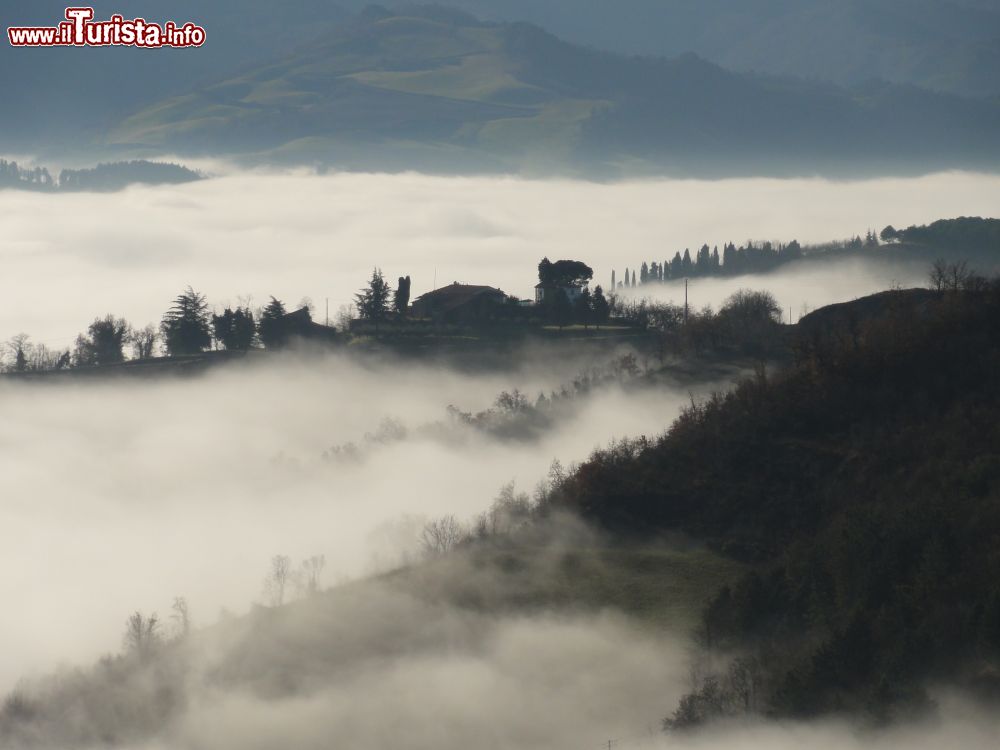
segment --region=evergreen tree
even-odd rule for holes
[[[610,316],[610,307],[608,301],[605,297],[601,286],[597,286],[594,291],[592,302],[593,320],[598,327],[608,321]]]
[[[380,269],[375,268],[368,285],[355,296],[359,317],[364,320],[369,320],[376,323],[376,331],[378,323],[387,317],[389,312],[389,301],[392,290],[385,280]]]
[[[640,280],[642,284],[648,283],[649,277],[649,268],[646,262],[644,261],[641,266],[640,273]]]
[[[538,266],[538,277],[539,283],[545,286],[552,284],[552,264],[546,256],[540,262]]]
[[[680,253],[676,252],[674,257],[671,261],[670,266],[670,277],[675,280],[683,278],[684,274],[683,267],[683,262]]]
[[[410,276],[399,277],[397,288],[394,295],[394,309],[398,315],[405,317],[408,310],[410,297],[411,281]]]
[[[180,356],[198,354],[211,345],[211,327],[207,304],[204,297],[188,287],[186,291],[175,299],[173,307],[165,314],[161,323],[161,329],[166,347],[170,356]]]
[[[268,349],[277,349],[288,343],[289,333],[285,317],[287,313],[285,306],[281,301],[272,296],[268,304],[261,313],[259,325],[259,337],[264,346]]]
[[[706,244],[698,250],[696,258],[695,268],[697,275],[707,275],[710,273],[711,257],[710,247]]]
[[[227,307],[222,315],[213,315],[213,327],[216,340],[224,346],[227,351],[245,351],[251,348],[256,334],[256,327],[252,311],[247,308],[238,307],[235,311]]]
[[[693,265],[689,250],[686,248],[683,255],[681,268],[683,277],[689,277],[692,275]]]

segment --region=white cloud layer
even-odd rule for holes
[[[272,294],[291,304],[310,296],[322,317],[327,297],[333,311],[350,300],[378,264],[390,279],[410,274],[414,296],[454,280],[498,286],[511,294],[531,296],[537,261],[543,256],[580,258],[595,267],[597,282],[608,284],[612,268],[637,267],[644,260],[671,258],[677,250],[746,239],[815,242],[848,237],[892,223],[901,226],[961,215],[991,215],[1000,199],[999,177],[958,173],[915,178],[841,182],[802,180],[640,181],[606,184],[573,181],[343,174],[322,177],[294,174],[230,173],[211,181],[174,187],[135,187],[122,193],[46,195],[0,191],[0,254],[5,268],[0,280],[0,339],[23,331],[53,348],[64,348],[97,316],[112,312],[141,325],[156,321],[181,289],[190,283],[218,306],[250,294],[259,304]],[[780,300],[785,307],[819,306],[836,300],[821,276],[804,290],[791,289]],[[868,281],[857,293],[873,291],[894,278],[891,271]],[[697,303],[719,301],[698,292]]]

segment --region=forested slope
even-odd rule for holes
[[[702,626],[705,645],[751,653],[757,709],[784,715],[805,715],[844,710],[869,712],[880,718],[925,699],[924,686],[939,680],[995,689],[1000,646],[1000,286],[995,281],[986,290],[928,293],[895,292],[882,295],[874,315],[869,301],[857,306],[864,314],[829,316],[825,326],[803,326],[794,367],[776,378],[762,372],[730,393],[691,407],[659,441],[622,444],[596,454],[576,472],[550,501],[628,537],[680,529],[708,540],[723,552],[756,564],[737,587],[724,589],[707,612]],[[732,701],[714,696],[726,688],[716,680],[707,686],[709,695],[695,695],[678,718],[681,724],[736,710]]]

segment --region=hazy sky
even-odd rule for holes
[[[5,270],[0,279],[0,340],[23,331],[53,348],[66,348],[94,317],[112,312],[140,325],[158,320],[178,292],[190,283],[216,306],[250,295],[259,304],[274,294],[291,306],[310,296],[321,319],[327,297],[332,311],[350,301],[377,264],[389,278],[411,275],[414,296],[452,281],[493,285],[515,295],[530,296],[541,256],[578,258],[595,267],[596,281],[608,285],[612,268],[638,267],[643,260],[665,259],[686,247],[759,239],[811,242],[848,237],[890,224],[901,226],[961,215],[991,215],[1000,203],[1000,177],[963,174],[856,182],[801,180],[648,181],[605,184],[568,181],[343,174],[323,177],[232,173],[224,178],[179,187],[133,188],[123,193],[47,195],[0,191],[0,246]],[[884,288],[893,280],[892,272],[862,277],[856,291],[815,277],[801,288],[788,287],[780,296],[784,307],[816,306]],[[738,280],[712,294],[698,293],[695,303],[716,303]]]

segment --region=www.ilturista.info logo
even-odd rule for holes
[[[65,10],[66,21],[52,27],[8,27],[9,44],[18,47],[70,46],[130,46],[148,48],[173,47],[200,47],[205,43],[206,37],[205,29],[190,22],[181,25],[171,22],[161,24],[149,22],[142,18],[126,19],[118,13],[105,22],[94,22],[94,9],[89,7],[70,7]]]

